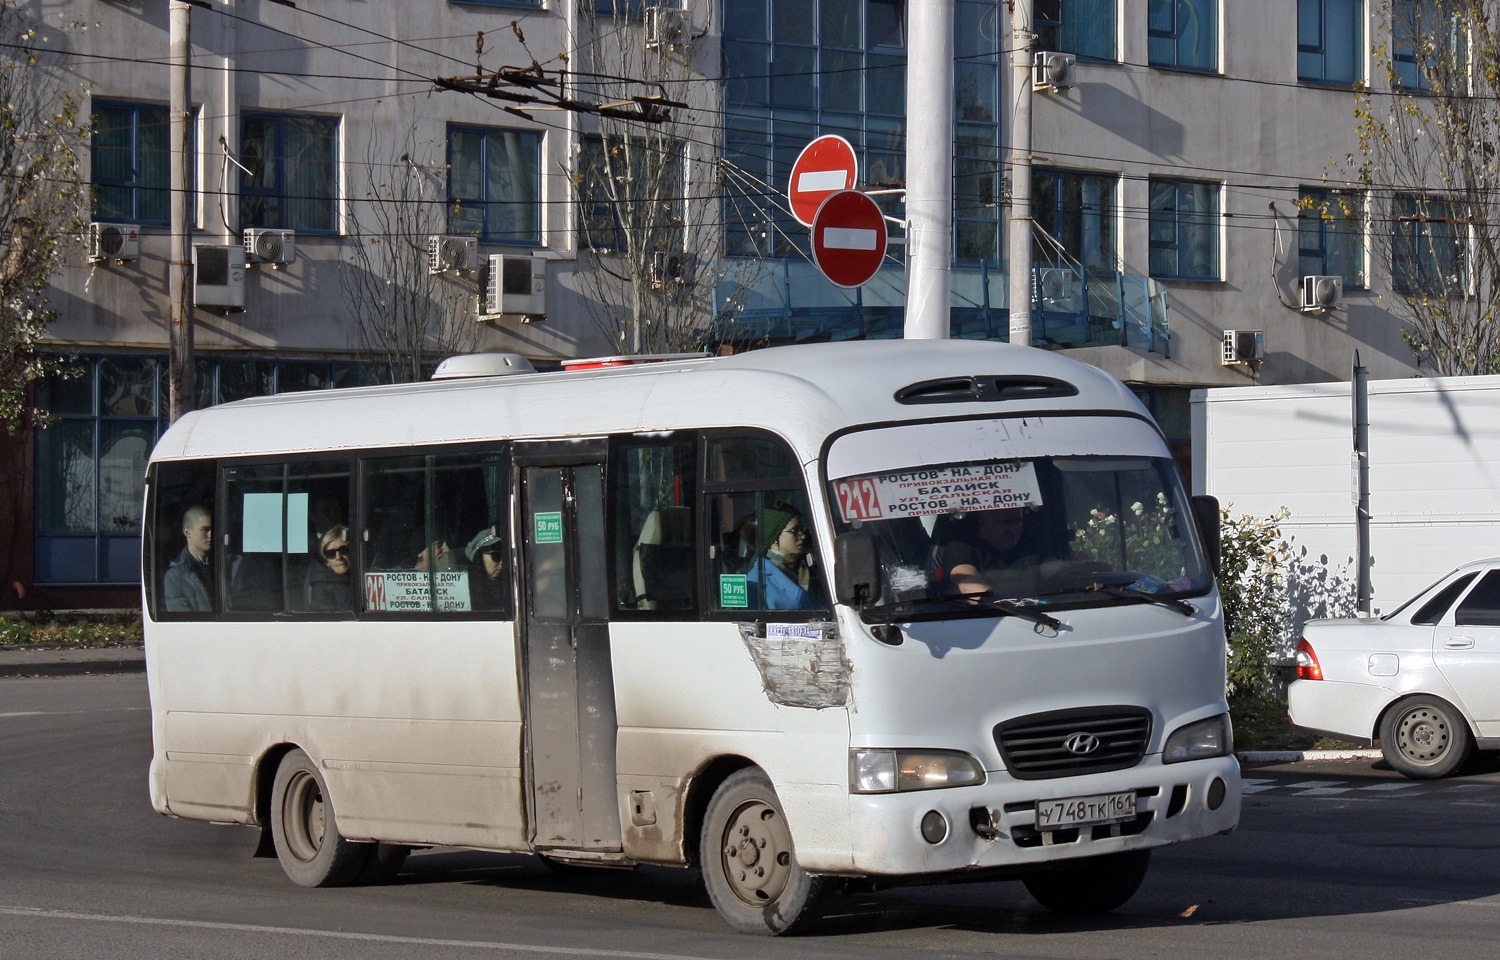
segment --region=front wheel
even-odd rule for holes
[[[1096,915],[1110,912],[1127,902],[1138,890],[1146,875],[1151,855],[1150,849],[1128,851],[1061,862],[1057,867],[1026,877],[1023,882],[1030,894],[1043,906],[1053,912],[1074,915]]]
[[[1453,706],[1436,697],[1418,696],[1399,703],[1386,714],[1380,725],[1381,750],[1384,757],[1393,769],[1412,779],[1435,779],[1445,777],[1458,770],[1467,759],[1473,747],[1473,741],[1465,720]]]
[[[797,863],[789,829],[774,789],[766,775],[757,768],[748,768],[731,775],[714,793],[706,812],[698,853],[704,884],[718,912],[738,932],[757,935],[779,935],[801,929],[815,920],[818,903],[829,894],[829,880],[807,874]]]
[[[284,871],[293,882],[306,887],[342,886],[355,882],[367,865],[372,845],[352,843],[339,833],[334,808],[321,774],[306,753],[299,749],[288,753],[278,766],[272,790],[270,817],[276,854]]]

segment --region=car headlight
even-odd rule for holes
[[[985,779],[982,768],[974,757],[958,751],[934,750],[855,749],[850,751],[850,785],[852,793],[863,794],[910,791],[982,784]]]
[[[1229,714],[1225,713],[1180,727],[1167,737],[1162,754],[1162,763],[1171,763],[1229,755],[1233,750],[1232,728]]]

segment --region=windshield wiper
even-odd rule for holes
[[[956,606],[962,609],[985,609],[994,610],[1055,629],[1062,627],[1062,622],[1033,607],[1036,601],[1021,602],[996,597],[989,591],[977,593],[919,597],[885,604],[866,607],[861,610],[862,615],[884,617],[888,623],[897,612],[922,606],[943,605]]]
[[[1081,589],[1085,592],[1095,592],[1125,599],[1134,599],[1169,607],[1187,616],[1196,614],[1196,608],[1184,600],[1162,596],[1128,586],[1123,585],[1099,583],[1095,582]]]

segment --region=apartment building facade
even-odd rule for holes
[[[783,197],[792,160],[812,136],[837,132],[856,148],[865,185],[897,192],[905,173],[906,5],[897,0],[427,0],[195,0],[190,6],[191,205],[197,405],[273,392],[362,383],[390,374],[352,333],[359,322],[346,285],[357,246],[380,241],[381,213],[400,208],[380,187],[400,179],[433,220],[400,220],[462,308],[464,338],[475,349],[522,353],[538,363],[622,351],[599,318],[629,310],[627,299],[605,304],[584,278],[584,222],[610,214],[584,169],[599,129],[598,100],[560,109],[556,89],[526,88],[586,69],[591,36],[625,28],[685,66],[691,81],[661,90],[682,123],[680,217],[713,226],[714,244],[682,241],[715,275],[705,346],[900,336],[904,287],[898,248],[876,278],[857,291],[833,287],[806,261],[807,231],[792,220]],[[1007,337],[1006,199],[1013,100],[1032,96],[1034,343],[1101,366],[1133,385],[1186,453],[1188,392],[1192,387],[1344,379],[1354,348],[1377,379],[1419,372],[1388,305],[1392,264],[1376,262],[1356,220],[1307,215],[1340,188],[1337,165],[1353,150],[1356,85],[1386,86],[1374,45],[1391,41],[1379,0],[1033,0],[1035,49],[1066,54],[1064,84],[1017,91],[1011,77],[1008,3],[955,0],[954,337]],[[170,6],[146,0],[73,0],[33,5],[58,69],[85,88],[95,131],[82,168],[95,188],[92,229],[54,285],[56,351],[77,357],[81,376],[39,384],[37,403],[57,420],[6,448],[18,480],[0,536],[11,545],[3,606],[130,605],[137,594],[141,468],[167,417],[169,205]],[[1305,303],[1306,276],[1338,279],[1337,301]],[[1240,353],[1225,364],[1225,331],[1238,331]],[[499,282],[511,266],[521,284],[508,292]],[[899,219],[899,191],[880,202]]]

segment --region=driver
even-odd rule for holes
[[[948,577],[962,594],[988,593],[994,585],[988,581],[998,572],[1030,572],[1036,569],[1040,561],[1039,552],[1026,540],[1024,508],[1004,508],[973,512],[965,516],[962,523],[956,524],[953,536],[939,547],[940,562]]]

